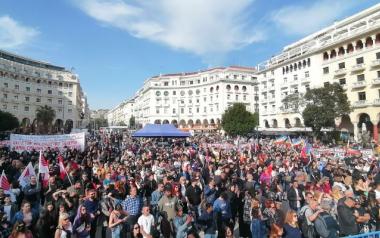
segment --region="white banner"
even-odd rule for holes
[[[11,149],[14,149],[19,152],[25,151],[29,151],[34,149],[37,151],[45,151],[49,147],[53,149],[57,148],[61,150],[65,147],[73,149],[75,148],[82,151],[84,150],[85,142],[85,133],[84,132],[80,133],[71,134],[55,135],[31,135],[11,134],[10,139],[10,145]]]

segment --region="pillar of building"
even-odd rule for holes
[[[378,129],[378,121],[372,121],[373,127],[373,140],[377,143],[379,138]]]
[[[352,121],[354,134],[354,140],[357,142],[359,138],[358,135],[359,137],[359,133],[358,122],[356,122]]]

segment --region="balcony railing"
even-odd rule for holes
[[[380,66],[380,59],[375,59],[377,60],[373,60],[371,64],[371,67],[376,67]]]
[[[354,102],[352,106],[352,107],[357,108],[366,107],[368,104],[367,100],[361,100]]]
[[[342,69],[335,70],[334,75],[336,76],[345,75],[347,72],[346,68],[340,68]]]
[[[365,69],[365,64],[361,63],[363,64],[359,64],[352,66],[351,71],[353,72],[360,71]]]
[[[352,86],[352,88],[361,88],[366,86],[366,82],[364,81],[356,81],[358,82],[354,82]]]
[[[373,103],[373,105],[378,106],[380,106],[380,97],[379,99],[375,99]]]
[[[371,84],[375,85],[379,85],[380,83],[380,77],[373,79],[373,83]]]

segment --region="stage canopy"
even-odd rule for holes
[[[139,130],[132,134],[132,137],[149,137],[147,138],[156,137],[176,138],[181,137],[189,137],[191,133],[187,132],[184,132],[176,128],[174,125],[170,124],[146,124],[143,128]]]

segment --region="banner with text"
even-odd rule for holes
[[[85,144],[85,133],[83,132],[81,133],[68,134],[58,135],[31,135],[11,134],[10,139],[10,145],[11,149],[14,149],[19,152],[24,151],[29,151],[34,149],[37,151],[44,151],[49,147],[53,149],[57,148],[61,150],[65,147],[73,149],[77,149],[83,151]]]

